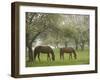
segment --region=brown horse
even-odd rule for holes
[[[55,60],[55,56],[53,51],[51,47],[49,46],[37,46],[36,48],[35,46],[34,53],[34,60],[35,62],[37,55],[38,57],[39,62],[40,60],[40,53],[43,54],[47,54],[47,60],[50,60],[50,53],[52,57],[53,62]]]
[[[60,48],[60,59],[62,59],[63,58],[64,60],[64,53],[68,53],[69,55],[69,60],[71,58],[72,60],[72,52],[73,54],[75,59],[77,59],[77,56],[75,50],[71,47],[67,47],[69,48]]]

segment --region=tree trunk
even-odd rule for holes
[[[76,50],[78,50],[78,45],[76,43]]]
[[[60,42],[56,42],[56,48],[59,48],[59,45],[58,47],[59,43]]]
[[[32,49],[32,45],[31,43],[28,47],[28,48],[29,53],[28,51],[29,61],[33,61],[33,53]]]
[[[82,52],[84,49],[85,42],[82,42],[81,47]]]
[[[75,40],[75,49],[78,50],[78,42],[79,41]]]
[[[65,45],[65,47],[68,47],[68,44],[66,40]]]
[[[26,45],[28,47],[29,53],[29,61],[33,61],[33,53],[32,48],[32,44],[38,36],[48,28],[49,27],[45,28],[39,32],[34,36],[33,37],[31,41],[29,42],[28,43],[28,38],[29,34],[25,35],[27,36]]]

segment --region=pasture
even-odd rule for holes
[[[57,49],[54,49],[55,59],[55,61],[47,61],[47,54],[40,54],[40,57],[41,61],[39,61],[36,57],[36,61],[34,63],[32,62],[28,62],[26,58],[26,67],[36,67],[49,66],[58,66],[71,65],[76,65],[89,64],[89,49],[86,49],[82,51],[83,50],[80,50],[76,51],[77,55],[77,60],[76,58],[75,60],[73,55],[73,59],[70,59],[69,61],[69,54],[66,54],[65,52],[64,56],[64,60],[61,60],[60,57],[59,49],[55,48]],[[27,56],[26,57],[27,59]]]

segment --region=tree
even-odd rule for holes
[[[80,45],[81,47],[81,49],[84,50],[84,47],[85,43],[89,43],[89,16],[84,15],[86,16],[82,15],[63,15],[64,19],[63,25],[64,27],[64,31],[66,32],[64,32],[66,40],[65,38],[66,41],[65,42],[66,47],[68,44],[66,44],[70,42],[67,42],[71,40],[72,41],[71,39],[73,39],[75,43],[76,47],[77,50]]]
[[[26,15],[26,47],[28,48],[29,52],[29,61],[32,61],[33,60],[32,47],[32,43],[35,42],[36,39],[41,37],[41,35],[43,39],[43,35],[46,35],[50,30],[54,32],[52,33],[56,33],[58,30],[57,25],[58,27],[58,24],[60,21],[61,16],[58,14],[54,14],[40,13],[35,13],[27,12]]]

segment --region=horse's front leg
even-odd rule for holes
[[[72,58],[72,52],[71,54],[71,60]]]
[[[69,52],[69,59],[70,61],[70,56],[71,56]]]
[[[69,60],[72,59],[72,53],[69,53]]]

